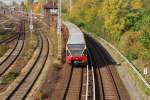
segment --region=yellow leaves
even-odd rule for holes
[[[27,8],[29,11],[32,7],[35,12],[39,12],[40,11],[43,4],[46,3],[46,0],[34,0],[33,6],[32,4],[32,0],[24,0],[26,8]],[[36,2],[35,3],[35,1],[36,1]]]
[[[113,25],[114,23],[114,16],[109,16],[111,17],[105,17],[105,26],[108,27]]]
[[[133,0],[131,3],[132,8],[137,9],[144,7],[143,6],[143,2],[140,0]]]
[[[37,2],[33,4],[33,11],[37,13],[41,11],[42,4],[38,2]]]
[[[80,21],[86,23],[92,22],[93,20],[97,15],[97,11],[98,11],[96,7],[96,0],[77,0],[74,5],[71,12],[70,11],[70,16],[71,18],[77,20],[75,21]]]
[[[84,18],[86,22],[92,22],[95,18],[97,15],[97,10],[93,7],[88,9],[85,11],[85,17]]]
[[[115,12],[119,12],[120,10],[128,8],[128,4],[129,6],[128,1],[129,0],[105,0],[102,5],[103,5],[102,10],[103,8],[103,14],[106,15],[107,13],[107,15],[111,14]]]

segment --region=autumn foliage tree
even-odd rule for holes
[[[124,28],[125,30],[127,26],[128,26],[126,22],[126,15],[128,14],[129,6],[128,0],[105,0],[103,3],[102,9],[104,10],[102,11],[105,21],[105,26],[106,30],[110,37],[114,40],[119,40],[120,35],[123,34]]]
[[[37,13],[39,13],[40,12],[42,8],[42,4],[39,2],[35,2],[33,5],[33,11]]]
[[[96,28],[91,28],[91,24],[92,25],[96,24],[97,17],[100,15],[98,15],[99,9],[98,11],[100,4],[100,2],[96,0],[76,0],[76,1],[74,0],[73,3],[72,7],[72,11],[70,13],[69,10],[67,10],[68,12],[67,16],[66,14],[67,18],[68,18],[69,15],[69,20],[70,20],[75,23],[81,27],[86,27],[87,29],[94,30],[99,30],[99,28],[95,27]]]

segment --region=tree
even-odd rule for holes
[[[33,11],[37,13],[39,13],[40,12],[42,8],[42,4],[39,2],[35,2],[33,5]]]
[[[119,38],[126,26],[125,27],[126,23],[125,25],[125,19],[124,19],[127,13],[128,13],[129,7],[129,1],[127,0],[105,0],[103,3],[102,9],[104,10],[102,11],[105,21],[105,27],[107,32],[113,40],[119,40]]]
[[[84,26],[85,23],[86,25],[91,23],[95,22],[95,18],[97,17],[98,10],[97,5],[100,3],[97,3],[97,0],[77,0],[72,7],[73,7],[71,12],[69,12],[70,17],[69,18],[77,24],[79,25],[79,24],[83,26]]]

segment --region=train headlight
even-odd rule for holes
[[[78,60],[78,58],[74,58],[77,60]]]

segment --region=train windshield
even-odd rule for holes
[[[81,55],[85,47],[85,45],[83,44],[70,44],[69,43],[68,48],[72,56],[77,56]]]
[[[70,50],[72,56],[78,56],[82,54],[82,50]]]

